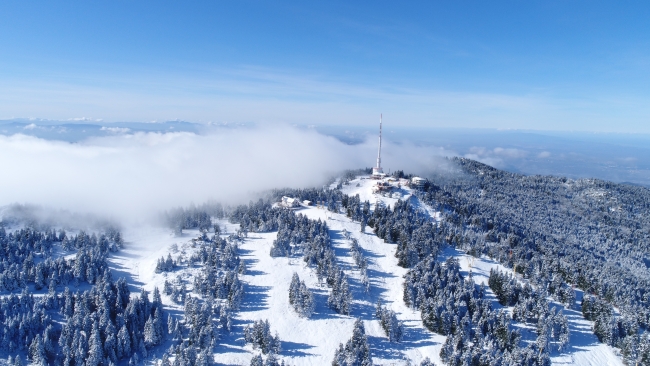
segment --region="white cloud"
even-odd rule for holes
[[[331,175],[344,169],[372,166],[375,160],[376,142],[374,138],[364,144],[351,146],[313,131],[284,126],[274,127],[225,129],[209,135],[197,135],[189,133],[148,133],[126,134],[96,138],[78,143],[45,140],[24,135],[0,136],[0,165],[3,171],[0,183],[0,204],[25,203],[44,205],[51,208],[98,214],[132,221],[175,206],[215,199],[227,203],[247,202],[256,193],[270,188],[320,186]],[[386,143],[382,157],[386,168],[422,173],[435,169],[446,163],[439,157],[448,153],[440,149]]]
[[[544,151],[540,152],[538,155],[537,154],[538,158],[543,158],[541,159],[547,158],[551,156],[551,153],[548,151]]]
[[[504,168],[506,160],[515,160],[524,158],[529,154],[524,150],[513,148],[507,148],[497,147],[492,149],[488,149],[484,147],[475,147],[470,148],[468,153],[464,154],[464,157],[482,162],[489,165],[500,168]]]
[[[496,158],[488,156],[484,156],[472,153],[471,153],[464,154],[464,157],[470,159],[475,160],[494,167],[502,167],[503,165],[503,160],[499,158]]]
[[[78,122],[101,122],[104,120],[102,119],[96,119],[84,117],[78,117],[74,118],[70,118],[69,120],[71,121]]]
[[[517,159],[525,157],[528,153],[526,151],[514,148],[505,148],[497,147],[493,149],[493,151],[495,155],[502,156],[508,158]]]
[[[99,130],[106,131],[113,133],[127,133],[131,131],[129,128],[113,127],[106,127],[104,126]]]

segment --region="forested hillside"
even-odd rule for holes
[[[624,348],[623,352],[634,353],[638,329],[647,330],[650,319],[650,190],[642,187],[618,184],[594,179],[573,180],[561,177],[543,176],[526,176],[502,171],[469,159],[455,158],[451,160],[458,168],[458,173],[433,176],[418,196],[425,202],[446,212],[447,221],[458,229],[457,234],[450,238],[450,243],[477,255],[481,253],[497,259],[555,297],[561,298],[566,287],[576,287],[597,298],[601,304],[596,312],[588,315],[597,322],[596,334],[604,342]],[[612,305],[621,312],[618,317]]]
[[[470,159],[449,159],[456,171],[430,176],[422,188],[403,186],[397,179],[411,176],[399,171],[384,181],[392,189],[378,193],[365,171],[349,172],[325,188],[277,189],[246,205],[226,206],[216,203],[172,209],[161,215],[165,228],[143,227],[122,232],[109,224],[88,231],[5,214],[0,225],[0,352],[7,364],[103,365],[150,364],[177,365],[247,364],[254,365],[308,364],[363,365],[380,364],[504,365],[592,364],[599,361],[611,364],[650,365],[650,189],[593,180],[576,180],[547,176],[525,176],[501,171]],[[303,203],[289,207],[279,203],[285,195]]]

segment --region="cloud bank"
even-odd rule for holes
[[[0,165],[3,171],[0,181],[0,206],[16,203],[42,205],[48,207],[102,215],[123,221],[136,221],[149,218],[155,213],[172,207],[204,202],[210,199],[232,204],[246,202],[261,191],[281,187],[302,187],[321,186],[332,175],[343,170],[373,166],[376,156],[376,142],[374,138],[359,145],[347,145],[334,138],[321,135],[315,131],[283,126],[222,130],[205,135],[184,132],[178,133],[139,133],[93,138],[77,143],[47,140],[24,135],[0,136]],[[386,143],[382,159],[386,168],[423,173],[436,169],[446,163],[439,157],[448,154],[444,150],[405,144]]]
[[[483,163],[499,168],[504,168],[507,163],[504,161],[520,160],[528,156],[528,152],[515,148],[509,148],[497,147],[490,149],[483,147],[477,147],[475,146],[470,148],[468,153],[464,154],[464,157],[482,162]],[[540,155],[539,157],[548,157]]]

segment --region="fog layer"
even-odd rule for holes
[[[0,164],[3,172],[0,181],[0,205],[19,203],[35,204],[57,209],[96,214],[131,222],[147,219],[155,213],[172,207],[215,200],[230,204],[246,202],[260,192],[271,188],[320,186],[341,170],[374,166],[377,144],[376,137],[357,145],[347,145],[332,137],[325,136],[313,131],[284,126],[224,130],[205,135],[184,132],[178,133],[140,133],[94,138],[77,143],[47,140],[25,135],[0,136]],[[383,152],[384,167],[425,173],[445,163],[439,157],[445,154],[443,150],[386,143]]]

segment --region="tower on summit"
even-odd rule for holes
[[[375,179],[379,179],[384,177],[385,175],[381,166],[381,157],[382,135],[382,114],[380,114],[379,138],[379,144],[377,160],[375,168],[374,166],[372,172],[372,177]]]

